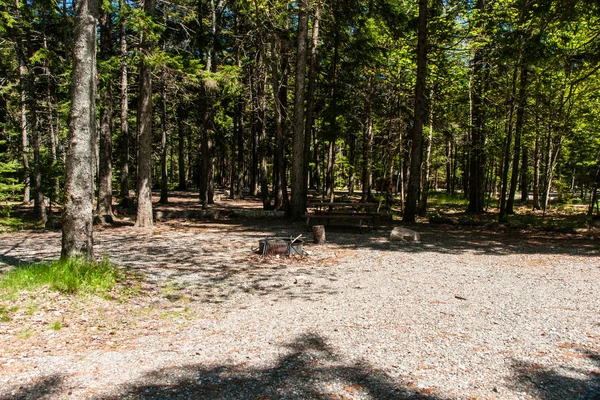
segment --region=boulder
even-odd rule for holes
[[[407,241],[419,243],[420,241],[420,234],[417,232],[406,228],[400,227],[395,227],[391,232],[389,240],[392,241],[400,241],[405,242]]]

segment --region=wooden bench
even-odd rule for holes
[[[353,221],[358,221],[358,226],[361,233],[363,232],[363,228],[366,227],[370,231],[374,227],[376,214],[368,213],[330,213],[317,212],[313,213],[307,213],[303,216],[306,220],[307,231],[310,231],[311,227],[310,222],[311,220],[327,221],[327,224],[330,220]]]

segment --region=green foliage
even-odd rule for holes
[[[0,289],[11,296],[23,290],[30,291],[46,286],[51,290],[68,294],[83,293],[106,294],[112,290],[122,275],[117,268],[105,260],[101,262],[91,262],[80,259],[71,259],[71,260],[48,263],[38,263],[19,266],[3,275],[0,281]]]
[[[4,154],[0,154],[0,216],[8,217],[10,213],[10,207],[8,203],[9,200],[15,198],[17,193],[23,189],[24,185],[20,183],[17,177],[18,163],[16,159],[5,159],[8,157]],[[4,141],[0,141],[0,147],[6,142]]]

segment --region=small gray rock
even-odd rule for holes
[[[391,232],[389,240],[392,241],[408,241],[418,243],[420,242],[420,233],[406,228],[400,227],[396,227]]]

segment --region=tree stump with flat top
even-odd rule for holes
[[[324,225],[314,225],[316,226],[312,226],[313,237],[315,245],[316,244],[324,244],[326,240],[325,227]]]

